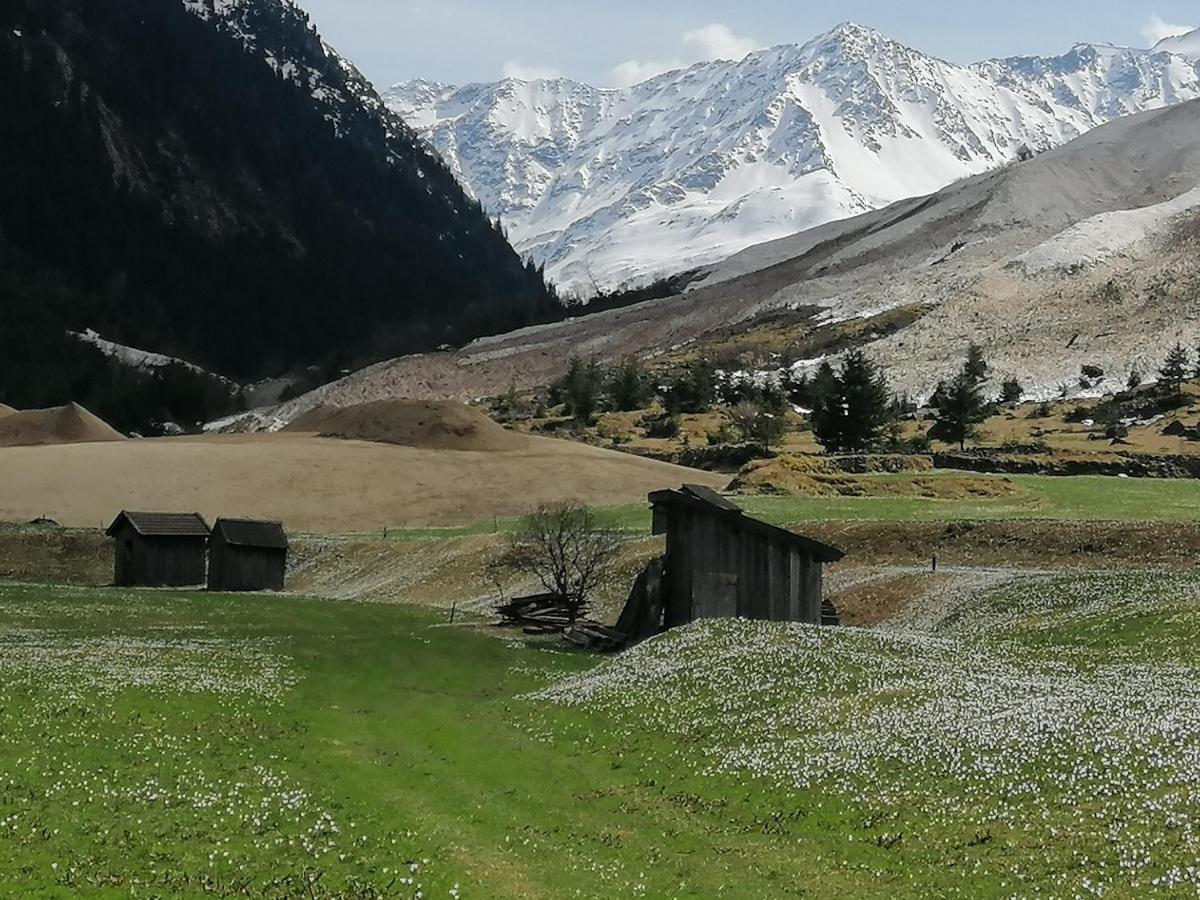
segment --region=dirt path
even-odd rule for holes
[[[935,573],[928,567],[902,566],[884,566],[845,570],[833,573],[826,583],[826,595],[837,607],[844,625],[866,627],[882,626],[929,632],[940,618],[941,611],[952,601],[960,603],[964,600],[1024,578],[1041,577],[1054,573],[1052,569],[1007,567],[942,567]]]

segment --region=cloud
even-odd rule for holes
[[[561,73],[552,67],[535,65],[528,65],[515,61],[509,61],[503,64],[502,71],[503,77],[525,81],[550,80],[561,77]]]
[[[1194,30],[1195,26],[1183,25],[1176,25],[1165,22],[1161,17],[1155,14],[1151,16],[1142,27],[1141,32],[1144,38],[1152,47],[1165,39],[1189,33]]]
[[[630,60],[621,63],[611,70],[609,78],[612,85],[619,88],[628,87],[667,72],[698,62],[714,60],[740,60],[761,45],[752,38],[738,35],[722,23],[714,23],[685,32],[680,38],[682,52],[667,59],[642,61]]]
[[[759,46],[757,42],[751,38],[735,34],[728,26],[718,23],[713,23],[685,33],[682,39],[684,47],[694,51],[695,61],[706,60],[727,60],[740,61]]]
[[[621,63],[612,69],[609,76],[612,86],[619,88],[632,86],[669,71],[683,67],[685,63],[678,57],[668,61],[641,61],[631,60]]]

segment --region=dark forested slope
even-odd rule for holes
[[[504,329],[549,315],[557,303],[537,270],[525,265],[447,170],[382,103],[362,75],[323,44],[302,12],[284,0],[156,0],[7,0],[0,11],[0,401],[21,407],[76,399],[81,386],[101,392],[111,369],[98,352],[78,345],[64,332],[92,327],[111,340],[184,358],[244,380],[309,365],[340,366]]]

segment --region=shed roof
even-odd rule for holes
[[[289,542],[281,522],[246,519],[228,518],[218,518],[213,527],[214,535],[219,533],[228,545],[264,549],[273,549],[286,550]]]
[[[114,520],[105,532],[109,536],[115,535],[122,522],[127,522],[137,534],[147,537],[208,537],[210,533],[209,526],[198,512],[186,513],[142,512],[122,511]]]
[[[685,506],[725,520],[737,528],[788,543],[799,548],[821,562],[830,563],[840,561],[845,555],[840,549],[782,528],[745,515],[743,511],[729,500],[705,487],[685,484],[680,490],[667,490],[650,493],[649,498],[652,505],[676,505]]]

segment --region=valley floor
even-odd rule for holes
[[[1194,895],[1200,890],[1200,570],[1199,489],[1193,481],[1017,477],[980,496],[739,497],[750,513],[798,527],[849,551],[825,579],[848,627],[834,629],[733,621],[693,624],[609,659],[564,649],[566,644],[493,628],[488,610],[497,589],[483,573],[516,520],[499,516],[453,527],[294,536],[287,596],[109,589],[111,550],[98,530],[21,526],[0,527],[0,896],[30,897],[224,894],[283,897],[787,897]],[[597,614],[612,618],[644,559],[662,551],[641,502],[603,508],[598,515],[629,538]]]
[[[1200,855],[1200,707],[1193,636],[1200,625],[1197,573],[1158,574],[1133,570],[1063,574],[1002,573],[951,579],[869,630],[720,622],[692,625],[607,661],[407,606],[7,584],[0,588],[0,893],[24,896],[241,893],[280,897],[977,896],[1195,893]]]

